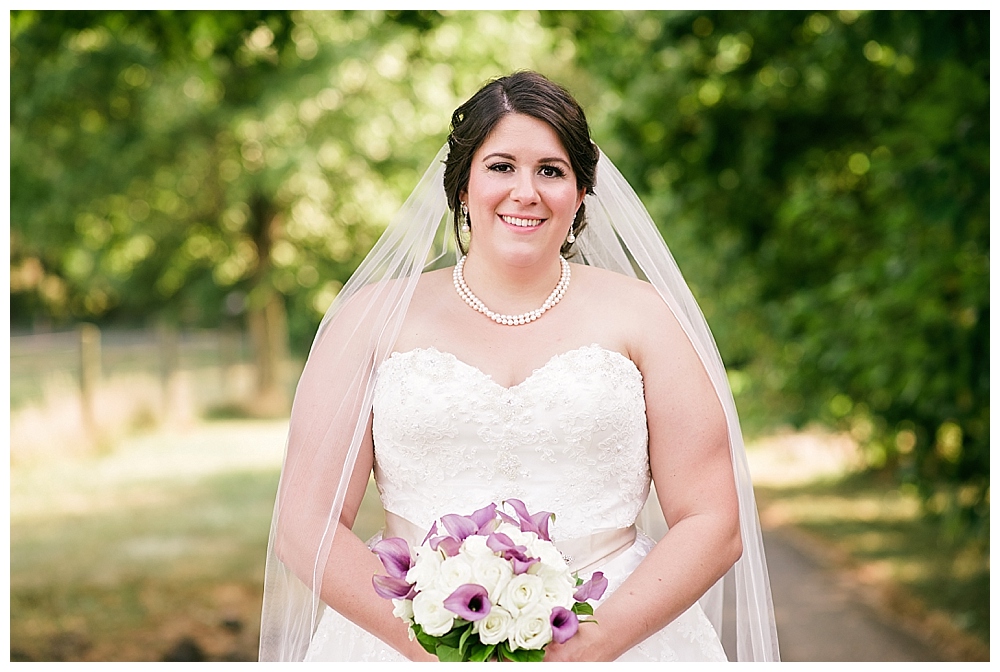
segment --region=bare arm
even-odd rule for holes
[[[376,595],[372,585],[373,574],[385,572],[379,560],[351,530],[374,463],[370,408],[366,427],[358,427],[358,417],[363,417],[364,391],[372,373],[369,338],[372,330],[365,322],[366,311],[355,309],[365,297],[362,291],[343,310],[319,337],[298,385],[292,411],[287,451],[279,488],[275,535],[275,551],[281,561],[307,586],[314,588],[325,603],[413,660],[433,660],[416,642],[410,642],[405,624],[392,615],[392,603]],[[349,448],[357,442],[358,448],[341,509],[335,501],[346,466],[351,460]],[[331,512],[340,509],[339,520],[330,520]]]
[[[411,660],[433,661],[438,659],[428,653],[415,641],[410,641],[406,625],[392,613],[393,603],[376,595],[372,586],[372,575],[386,573],[381,562],[351,530],[368,482],[373,463],[370,420],[365,439],[352,477],[344,507],[333,542],[320,594],[324,601],[357,625],[374,634]]]
[[[612,660],[668,624],[686,610],[733,565],[743,551],[739,533],[738,507],[724,412],[701,361],[667,307],[658,298],[645,309],[635,337],[636,347],[630,353],[643,374],[647,411],[651,473],[670,530],[619,589],[596,610],[597,625],[582,626],[576,636],[563,645],[550,645],[546,660]]]

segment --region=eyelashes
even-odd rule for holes
[[[550,178],[561,178],[566,176],[566,172],[560,167],[552,165],[544,165],[539,168],[539,172],[542,176]],[[493,164],[488,164],[487,169],[494,172],[503,173],[513,172],[514,168],[510,163],[504,162],[498,162]]]

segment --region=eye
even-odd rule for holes
[[[548,165],[541,167],[539,171],[544,177],[557,178],[564,177],[565,173],[562,169],[556,166]]]
[[[511,164],[504,162],[498,162],[487,166],[488,170],[500,173],[507,173],[513,171],[513,167]]]

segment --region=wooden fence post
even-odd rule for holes
[[[101,377],[101,334],[97,326],[87,323],[79,325],[80,384],[82,415],[85,428],[91,438],[97,438],[97,426],[95,414],[95,393]]]
[[[161,411],[163,421],[169,421],[174,410],[173,405],[173,394],[172,383],[174,374],[178,366],[178,332],[168,324],[160,324],[157,330],[160,370],[161,395],[162,403]]]
[[[236,382],[236,365],[240,363],[242,355],[242,339],[238,330],[229,325],[222,325],[217,331],[218,352],[220,375],[221,402],[224,406],[235,402],[239,391]]]

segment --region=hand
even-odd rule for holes
[[[549,662],[583,662],[612,661],[615,656],[610,656],[603,650],[601,633],[597,622],[580,622],[580,627],[575,635],[563,644],[551,642],[547,645],[544,661]]]

